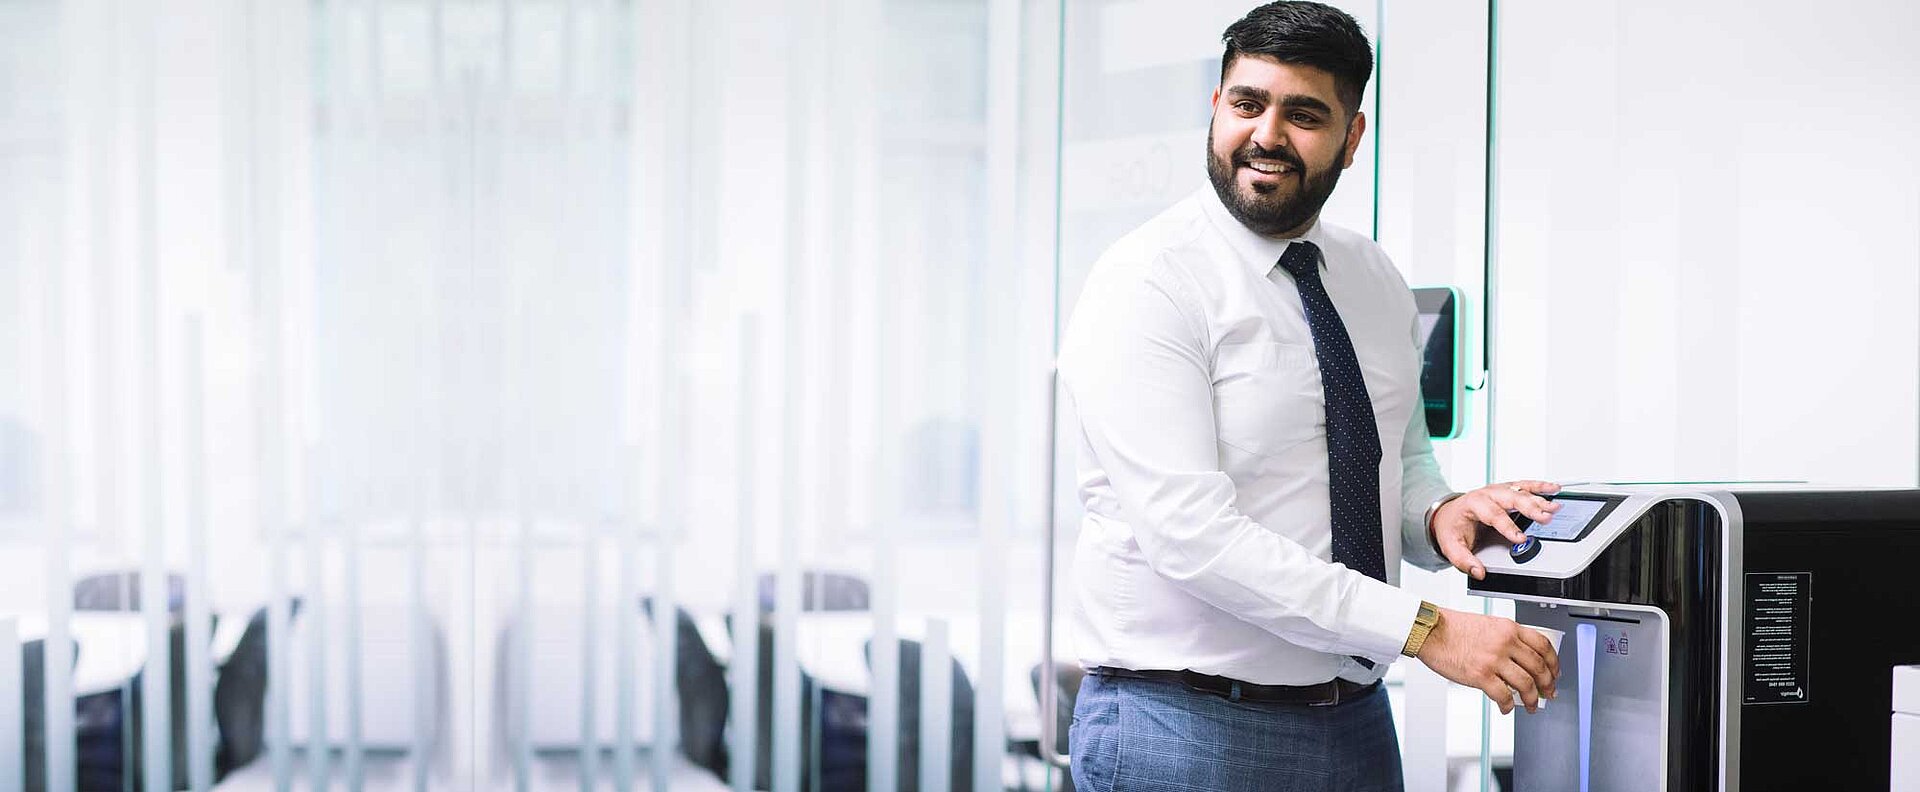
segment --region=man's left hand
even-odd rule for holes
[[[1509,512],[1517,512],[1539,523],[1548,523],[1559,505],[1540,496],[1556,494],[1561,487],[1551,481],[1523,480],[1485,486],[1448,501],[1435,512],[1430,530],[1438,550],[1453,566],[1477,580],[1485,579],[1485,570],[1473,553],[1482,531],[1491,528],[1512,544],[1520,544],[1528,539],[1510,517]]]

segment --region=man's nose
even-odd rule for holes
[[[1260,117],[1253,131],[1252,140],[1263,149],[1270,150],[1285,147],[1288,142],[1285,128],[1280,114],[1276,112],[1270,112]]]

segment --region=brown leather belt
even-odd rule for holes
[[[1377,681],[1365,684],[1337,678],[1327,682],[1307,686],[1262,685],[1186,670],[1138,670],[1099,666],[1088,670],[1092,674],[1121,678],[1176,682],[1191,690],[1219,696],[1234,701],[1312,706],[1334,706],[1370,693],[1381,684]]]

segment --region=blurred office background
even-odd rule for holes
[[[1201,159],[1222,29],[1251,3],[1141,0],[321,0],[317,2],[0,0],[0,792],[136,789],[1061,789],[1055,754],[1077,680],[1069,635],[1045,649],[1046,587],[1070,588],[1076,518],[1068,414],[1052,414],[1053,338],[1103,246],[1205,182]],[[1914,487],[1920,478],[1920,100],[1920,7],[1892,0],[1595,3],[1342,0],[1378,41],[1368,137],[1325,217],[1378,238],[1414,285],[1453,285],[1464,295],[1470,392],[1465,433],[1436,445],[1456,489],[1494,480],[1785,480]],[[1511,753],[1511,722],[1412,663],[1390,675],[1410,790],[1498,789]],[[1479,609],[1456,575],[1408,571],[1405,583],[1439,602]]]

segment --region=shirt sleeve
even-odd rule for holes
[[[1436,570],[1448,567],[1450,563],[1433,549],[1427,533],[1426,510],[1437,500],[1452,492],[1441,471],[1433,450],[1420,400],[1416,400],[1408,428],[1404,435],[1401,450],[1402,478],[1402,512],[1401,519],[1403,560],[1423,569]],[[1410,324],[1410,336],[1417,352],[1422,349],[1426,340],[1422,335],[1417,311]],[[1416,357],[1424,361],[1424,354]]]
[[[1194,597],[1297,645],[1318,651],[1390,662],[1399,656],[1419,607],[1419,597],[1347,568],[1321,559],[1297,543],[1258,524],[1237,510],[1235,486],[1219,466],[1209,347],[1202,313],[1176,276],[1151,270],[1096,275],[1083,296],[1064,343],[1060,363],[1061,381],[1091,449],[1105,470],[1147,564],[1158,574]]]
[[[1451,565],[1434,550],[1428,536],[1426,521],[1426,511],[1436,500],[1452,493],[1434,455],[1423,410],[1416,404],[1410,424],[1404,436],[1400,454],[1402,469],[1402,507],[1401,524],[1403,560],[1423,569],[1437,570]]]

